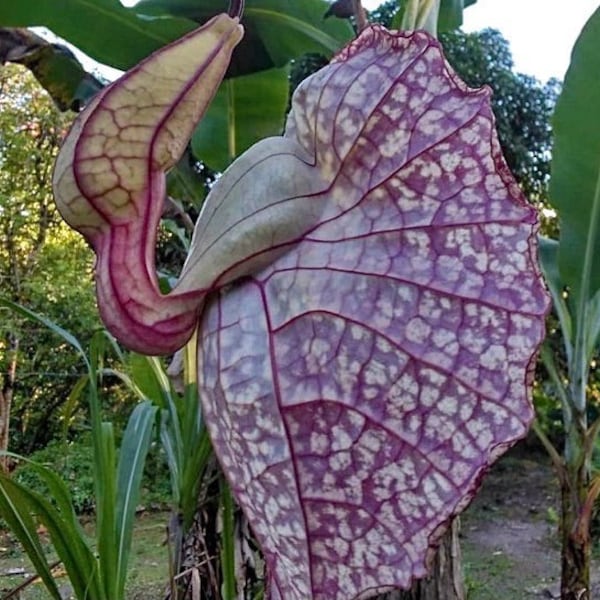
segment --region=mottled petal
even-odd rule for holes
[[[200,341],[201,396],[214,445],[237,498],[247,514],[267,559],[270,598],[290,600],[343,600],[366,597],[386,587],[409,587],[413,579],[426,575],[428,562],[450,519],[470,501],[487,466],[526,432],[532,417],[530,390],[534,353],[543,337],[548,300],[536,262],[536,215],[521,194],[499,151],[487,90],[470,90],[457,78],[443,58],[438,43],[424,33],[400,34],[373,27],[297,90],[284,138],[302,147],[313,167],[311,194],[301,187],[302,202],[321,205],[320,217],[296,245],[267,266],[221,291],[204,310]],[[270,176],[287,180],[288,170]]]

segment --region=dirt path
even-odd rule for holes
[[[461,545],[469,600],[554,600],[559,598],[559,584],[560,558],[557,529],[558,489],[556,480],[547,458],[521,447],[513,450],[498,463],[485,478],[480,492],[461,519],[462,525]],[[150,515],[139,519],[134,542],[130,600],[150,600],[161,597],[166,579],[166,550],[164,544],[164,526],[166,515]],[[11,536],[0,536],[0,573],[8,573],[11,568],[25,568],[31,571]],[[40,600],[49,598],[37,584],[28,589],[22,600]],[[600,598],[600,561],[597,561],[593,572],[595,598]],[[10,589],[22,581],[22,577],[2,578],[0,589]]]
[[[556,479],[549,462],[543,454],[532,454],[521,447],[513,450],[499,462],[485,478],[480,492],[462,518],[462,546],[469,600],[527,600],[559,598],[560,558],[558,539],[558,489]],[[599,574],[596,568],[593,576]]]

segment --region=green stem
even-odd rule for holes
[[[401,30],[412,30],[416,29],[417,21],[419,10],[420,0],[407,0],[406,6],[403,17],[401,25]]]
[[[561,404],[563,415],[563,421],[567,430],[572,420],[572,412],[571,405],[566,388],[558,371],[554,357],[554,354],[548,344],[544,343],[542,346],[540,353],[540,357],[548,374],[556,389]]]
[[[596,439],[600,430],[600,417],[598,417],[592,424],[588,429],[586,436],[585,445],[585,456],[591,458],[593,452],[595,448]]]
[[[440,0],[408,0],[406,6],[401,24],[401,30],[414,30],[418,29],[425,30],[433,36],[437,38],[437,26],[440,4]]]
[[[440,0],[422,0],[419,9],[417,20],[417,29],[425,30],[433,36],[437,38],[437,29],[440,4]]]
[[[221,484],[222,520],[223,520],[221,562],[221,566],[223,575],[223,600],[236,600],[235,554],[235,542],[234,538],[235,524],[234,504],[233,498],[228,484],[223,477]]]
[[[228,111],[227,115],[228,123],[228,158],[230,163],[234,161],[237,155],[236,142],[235,102],[235,94],[234,81],[231,79],[225,82],[227,91],[228,103]]]
[[[548,453],[557,472],[558,476],[561,481],[567,481],[567,474],[563,459],[552,443],[543,431],[538,422],[535,419],[531,427]]]
[[[192,385],[197,383],[197,330],[196,330],[184,348],[184,366],[183,370],[184,384],[185,386]]]
[[[243,14],[244,10],[244,0],[230,0],[230,3],[228,11],[229,16],[233,18],[241,18]]]

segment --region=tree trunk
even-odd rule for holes
[[[589,518],[583,518],[584,506],[588,491],[588,483],[585,468],[579,468],[570,473],[561,483],[561,600],[591,600],[590,581],[591,541],[589,526]]]
[[[561,565],[561,600],[591,600],[589,587],[590,575],[591,541],[588,527],[582,528],[577,526],[576,520],[577,510],[573,505],[573,500],[571,490],[562,485],[561,493],[562,497],[562,529],[561,536],[562,540]]]
[[[458,516],[453,522],[451,527],[444,537],[431,567],[430,575],[422,580],[416,581],[409,591],[395,591],[379,596],[374,600],[465,600],[465,595],[462,571],[462,564],[459,540],[460,525]]]
[[[15,381],[16,381],[17,356],[18,352],[19,340],[11,334],[8,340],[8,355],[9,355],[7,372],[4,378],[0,392],[0,452],[7,452],[9,444],[10,420]],[[9,472],[10,461],[9,457],[4,454],[0,454],[0,469],[5,473]]]
[[[219,501],[218,468],[214,456],[203,479],[198,499],[198,506],[192,523],[188,531],[183,530],[182,516],[176,512],[172,514],[169,526],[169,538],[171,581],[164,600],[220,600],[221,581],[219,567]]]

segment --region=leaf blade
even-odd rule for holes
[[[84,361],[89,373],[90,367],[90,363],[86,354],[78,339],[68,331],[61,327],[51,320],[44,316],[34,312],[27,308],[0,296],[0,306],[3,306],[31,320],[42,324],[69,344],[77,351]]]
[[[14,486],[10,480],[0,473],[0,514],[21,544],[51,596],[57,600],[62,599],[60,595],[37,535],[35,525],[28,510],[28,505],[18,487]]]
[[[554,144],[550,186],[550,200],[559,211],[561,222],[561,234],[559,254],[559,266],[562,279],[571,289],[577,299],[588,300],[600,287],[600,237],[597,232],[600,225],[600,127],[596,108],[600,100],[600,85],[593,75],[600,67],[600,54],[598,42],[600,34],[600,10],[596,10],[584,28],[574,48],[571,63],[553,116]],[[583,265],[580,257],[584,257]]]
[[[3,2],[0,6],[0,24],[13,27],[46,26],[59,36],[67,40],[98,61],[123,70],[130,68],[155,50],[192,30],[195,26],[193,22],[184,19],[171,17],[156,19],[141,18],[134,9],[125,8],[118,0],[66,0],[62,5],[61,10],[56,10],[55,3],[50,0],[23,0],[19,2]]]
[[[573,330],[571,314],[564,295],[566,285],[560,276],[558,259],[559,245],[558,241],[540,236],[539,241],[539,256],[540,264],[553,299],[553,304],[557,313],[563,334],[566,353],[569,361],[571,360],[573,349]]]
[[[157,408],[147,401],[137,405],[129,418],[120,449],[117,476],[116,539],[117,567],[116,576],[118,596],[123,598],[136,509],[139,498],[144,466],[151,441]]]
[[[193,151],[196,157],[210,166],[214,170],[223,172],[235,157],[263,138],[280,134],[283,128],[288,99],[288,68],[260,72],[247,76],[241,76],[223,83],[212,102],[206,114],[193,134],[191,142]]]
[[[307,52],[316,52],[329,56],[350,40],[353,34],[352,28],[346,20],[331,19],[323,21],[328,4],[322,0],[305,0],[298,2],[291,0],[246,0],[243,21],[247,34],[233,58],[228,75],[235,77],[273,68],[283,68],[291,60]],[[166,13],[203,22],[214,15],[215,9],[212,0],[143,0],[135,7],[141,12],[152,14]]]
[[[59,508],[54,508],[49,500],[0,474],[0,481],[4,499],[7,494],[20,499],[21,505],[19,510],[34,513],[47,528],[56,551],[67,571],[77,597],[82,598],[89,597],[95,600],[102,600],[106,598],[98,579],[97,563],[85,541],[83,533],[76,518],[68,490],[58,476],[45,467],[30,462],[49,487],[52,493],[55,493]],[[35,564],[37,572],[49,586],[43,564]],[[51,584],[49,590],[54,595]]]
[[[475,4],[477,0],[441,0],[438,21],[438,33],[452,30],[460,28],[463,23],[463,13],[464,9],[471,5]]]
[[[77,59],[66,46],[58,44],[51,44],[31,31],[21,28],[0,28],[0,62],[4,63],[8,60],[28,67],[40,83],[49,93],[60,110],[65,111],[69,109],[77,111],[96,93],[104,86],[95,77],[85,71]]]

